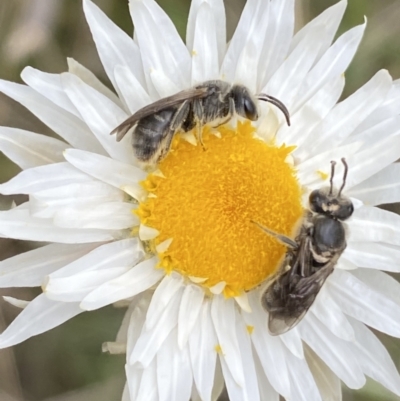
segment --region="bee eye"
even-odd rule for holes
[[[246,117],[247,118],[252,121],[256,121],[258,118],[257,108],[255,104],[252,100],[251,98],[245,98],[244,101],[244,109]]]

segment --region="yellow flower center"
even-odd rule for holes
[[[286,251],[285,247],[250,221],[255,221],[278,233],[293,236],[303,210],[301,204],[301,191],[292,166],[285,161],[294,147],[276,147],[273,143],[268,144],[254,136],[255,130],[249,122],[238,123],[236,131],[225,126],[218,128],[219,136],[212,134],[207,126],[203,130],[204,150],[200,145],[195,146],[183,140],[175,139],[170,153],[159,165],[160,174],[149,174],[143,185],[150,193],[146,201],[141,203],[137,211],[142,223],[159,231],[159,235],[154,240],[155,246],[172,239],[171,243],[166,251],[159,253],[160,265],[169,272],[173,270],[193,279],[210,288],[220,283],[225,282],[224,295],[236,296],[255,287],[276,272]]]

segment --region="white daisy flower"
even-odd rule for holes
[[[26,86],[0,80],[0,90],[26,107],[62,138],[56,139],[15,128],[0,127],[0,150],[24,170],[0,187],[1,194],[28,194],[29,202],[0,213],[0,237],[49,242],[49,244],[0,262],[0,287],[43,287],[43,293],[29,303],[8,297],[7,301],[24,309],[0,336],[0,347],[9,347],[50,329],[83,312],[118,303],[129,306],[116,341],[104,345],[109,352],[126,352],[127,383],[122,400],[215,400],[225,384],[231,400],[278,400],[280,394],[287,400],[341,400],[341,381],[354,390],[363,386],[367,375],[400,396],[400,377],[387,351],[367,326],[400,338],[400,285],[384,271],[400,272],[400,216],[374,206],[400,201],[400,165],[394,163],[400,156],[400,83],[383,70],[347,99],[339,101],[344,85],[344,74],[363,36],[365,24],[355,27],[332,42],[346,7],[346,0],[336,3],[294,35],[294,0],[248,0],[232,40],[226,44],[224,1],[192,0],[185,46],[169,18],[153,0],[131,0],[129,6],[135,29],[134,40],[117,27],[89,0],[83,0],[84,11],[104,67],[117,94],[107,89],[96,77],[76,61],[69,59],[69,71],[60,75],[44,73],[28,67],[21,73]],[[311,190],[329,186],[330,160],[346,159],[349,169],[344,193],[351,198],[356,210],[346,224],[347,246],[308,312],[296,327],[277,337],[268,332],[268,314],[260,302],[266,284],[279,269],[287,248],[250,222],[254,221],[294,239]],[[212,79],[245,85],[252,94],[266,93],[282,101],[290,111],[291,127],[277,107],[260,101],[257,122],[235,117],[222,127],[203,126],[204,148],[197,144],[194,134],[175,135],[170,153],[149,173],[135,158],[128,134],[120,143],[109,133],[133,113],[155,101]],[[343,165],[338,162],[334,183],[338,188],[342,184]]]

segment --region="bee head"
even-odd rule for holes
[[[330,187],[315,190],[310,193],[309,200],[310,208],[313,212],[329,216],[329,217],[340,220],[345,220],[351,216],[354,210],[353,204],[349,198],[342,195],[342,191],[345,185],[348,169],[347,163],[343,157],[342,161],[345,167],[342,186],[337,191],[333,186],[333,181],[335,166],[335,162],[331,161],[331,170]]]
[[[234,101],[236,113],[240,116],[255,122],[258,118],[258,113],[256,104],[249,90],[245,86],[239,85],[233,85],[231,92]]]

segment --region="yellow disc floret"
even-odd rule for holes
[[[254,128],[247,122],[238,124],[236,130],[225,127],[218,127],[218,135],[213,135],[207,127],[203,129],[204,146],[195,146],[183,140],[175,140],[171,151],[158,167],[161,173],[149,175],[143,185],[151,193],[145,202],[141,203],[137,212],[143,224],[156,229],[160,233],[154,240],[155,246],[171,238],[171,243],[167,250],[160,254],[160,266],[169,271],[175,270],[185,276],[200,278],[203,286],[210,287],[225,281],[225,296],[235,296],[258,285],[273,274],[279,266],[286,251],[286,247],[262,231],[252,221],[257,222],[278,233],[292,236],[302,215],[301,192],[293,167],[285,161],[293,148],[268,144],[254,136]]]

